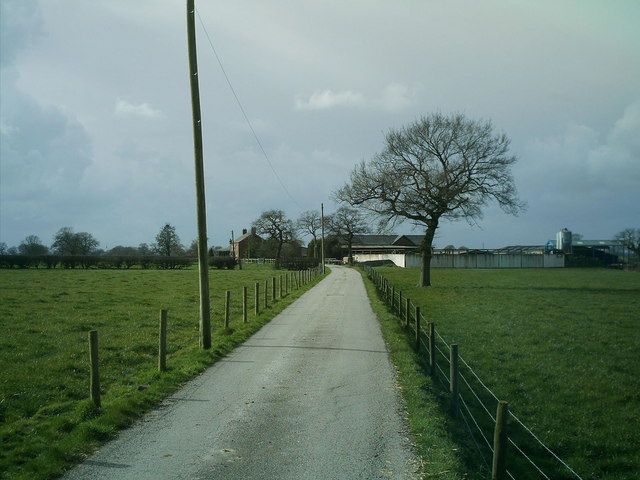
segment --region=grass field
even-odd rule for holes
[[[265,281],[286,274],[266,266],[246,265],[242,271],[211,271],[213,346],[208,352],[199,349],[198,270],[0,270],[0,479],[45,479],[57,475],[70,462],[74,462],[187,380],[230,351],[308,288],[299,289],[265,309],[262,301],[261,314],[255,318],[253,311],[253,284],[259,282],[263,300]],[[98,412],[87,398],[89,374],[87,331],[99,330],[102,407]],[[168,309],[168,372],[157,374],[158,320],[160,309]],[[232,290],[231,331],[224,331],[224,290]],[[242,324],[241,295],[243,286],[249,287],[249,324]]]
[[[418,271],[393,267],[379,267],[378,271],[421,308],[428,321],[433,321],[441,335],[450,343],[458,343],[461,354],[499,398],[509,401],[511,410],[545,443],[585,479],[635,480],[640,466],[640,277],[637,273],[598,269],[450,270],[433,270],[433,286],[426,289],[417,288]]]

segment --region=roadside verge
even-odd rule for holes
[[[410,345],[407,332],[403,330],[398,319],[387,307],[379,297],[373,283],[359,268],[373,311],[379,320],[384,340],[390,353],[391,360],[397,371],[401,393],[407,409],[409,424],[414,435],[416,452],[422,458],[424,478],[436,478],[444,480],[474,480],[479,477],[468,474],[463,457],[464,453],[449,433],[453,427],[450,420],[442,407],[442,395],[430,376],[423,370],[419,359]]]

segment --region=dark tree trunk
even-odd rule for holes
[[[349,236],[348,239],[348,263],[349,265],[353,265],[352,245],[353,237],[354,236]]]
[[[422,257],[422,264],[420,276],[419,287],[424,287],[431,286],[431,279],[430,272],[432,253],[433,241],[437,225],[437,221],[436,224],[428,226],[423,239],[421,247]]]
[[[276,259],[277,261],[281,260],[282,246],[283,248],[284,239],[282,234],[281,233],[278,237],[278,246],[277,250]]]

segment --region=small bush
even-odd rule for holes
[[[233,257],[221,256],[214,256],[209,259],[209,266],[214,267],[218,269],[223,269],[225,268],[229,270],[235,269],[237,264],[237,260]]]
[[[287,259],[279,260],[276,264],[276,269],[283,269],[296,271],[305,270],[316,267],[320,264],[320,260],[316,258],[289,258]]]

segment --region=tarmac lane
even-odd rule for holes
[[[359,273],[346,267],[332,267],[331,274],[276,317],[241,346],[166,400],[157,408],[64,476],[65,480],[121,479],[125,480],[166,479],[194,480],[233,479],[418,479],[417,462],[413,453],[393,368]]]

